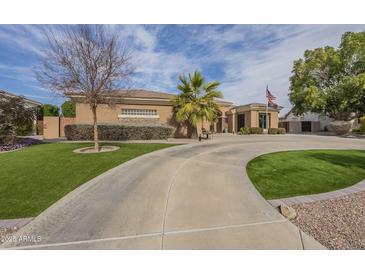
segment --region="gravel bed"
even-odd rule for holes
[[[296,205],[291,206],[296,210],[298,216],[292,221],[292,222],[305,232],[313,237],[323,245],[329,249],[365,249],[365,191],[333,199]]]

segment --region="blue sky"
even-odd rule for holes
[[[176,93],[177,79],[179,74],[193,72],[196,68],[202,71],[207,81],[214,80],[219,80],[222,84],[220,88],[224,95],[224,99],[239,104],[254,102],[265,102],[265,91],[267,83],[271,91],[277,98],[278,103],[285,107],[281,114],[283,114],[291,108],[287,97],[293,60],[302,57],[304,50],[320,47],[327,45],[338,46],[342,34],[347,31],[365,31],[365,25],[108,25],[110,29],[119,33],[130,45],[133,49],[133,59],[137,70],[133,78],[132,87]],[[33,71],[43,53],[46,42],[40,31],[40,26],[34,25],[0,25],[0,88],[21,95],[46,103],[61,104],[65,99],[46,89],[39,84],[34,75]]]

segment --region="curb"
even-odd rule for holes
[[[289,205],[289,206],[299,204],[315,202],[320,201],[327,200],[344,196],[360,192],[365,191],[365,180],[363,180],[356,184],[346,188],[324,193],[308,195],[298,196],[288,198],[268,200],[266,201],[269,203],[274,207],[278,207],[279,205],[283,203]]]

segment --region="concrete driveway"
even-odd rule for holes
[[[310,249],[323,248],[316,241],[300,231],[283,217],[262,198],[251,183],[245,171],[245,166],[249,160],[261,154],[283,150],[329,148],[365,149],[365,140],[349,139],[334,137],[288,135],[284,136],[219,136],[210,141],[180,146],[166,149],[142,156],[119,166],[95,178],[69,194],[45,211],[17,233],[16,237],[28,235],[27,239],[5,244],[1,247],[13,247],[47,249]]]

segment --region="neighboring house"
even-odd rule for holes
[[[41,107],[43,104],[34,100],[27,98],[23,96],[18,95],[2,90],[0,90],[0,94],[1,94],[8,97],[17,97],[22,99],[24,103],[25,107],[32,108]],[[33,123],[33,130],[32,134],[34,134],[35,136],[36,132],[37,118],[38,117],[34,116]]]
[[[174,95],[162,92],[142,90],[121,90],[104,95],[105,102],[99,105],[97,109],[97,113],[98,123],[103,124],[167,124],[176,127],[175,137],[184,137],[188,136],[189,130],[188,125],[179,123],[175,119],[173,104],[171,100]],[[237,132],[241,126],[252,127],[264,127],[265,125],[262,121],[266,105],[262,104],[253,104],[242,106],[235,106],[230,102],[217,100],[221,111],[221,116],[213,123],[204,120],[203,128],[209,131],[216,132]],[[76,111],[75,124],[92,124],[92,114],[88,103],[86,103],[84,94],[70,93],[66,95],[76,104]],[[270,122],[269,127],[278,127],[278,113],[281,108],[276,109],[269,109]],[[197,126],[200,133],[202,127],[201,123]],[[245,117],[246,122],[242,123],[242,117]]]
[[[329,123],[334,120],[325,115],[316,113],[308,112],[302,115],[296,115],[290,110],[285,116],[279,119],[281,124],[286,130],[289,134],[290,133],[313,132],[326,131]]]

